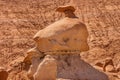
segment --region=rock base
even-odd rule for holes
[[[97,70],[93,67],[87,63],[82,60],[81,59],[79,54],[69,54],[65,55],[57,55],[53,57],[57,60],[57,78],[60,78],[70,80],[109,80],[106,74],[103,73]]]

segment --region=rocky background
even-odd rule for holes
[[[110,72],[106,72],[110,78],[110,80],[119,80],[120,78],[120,27],[120,1],[118,0],[0,0],[0,66],[5,68],[6,69],[10,69],[14,66],[14,70],[10,73],[8,80],[28,80],[26,76],[26,72],[22,71],[21,67],[16,67],[26,55],[25,52],[29,49],[35,46],[33,39],[34,34],[41,29],[42,29],[48,25],[62,18],[63,16],[64,15],[57,12],[55,12],[55,10],[58,6],[65,5],[70,3],[74,5],[76,9],[76,15],[80,18],[81,22],[85,23],[87,26],[90,35],[88,41],[90,48],[91,49],[87,52],[82,52],[81,54],[81,58],[85,60],[87,62],[94,66],[102,71],[103,71],[103,66],[101,67],[105,62],[108,58],[111,58],[113,62],[114,66],[114,71]]]

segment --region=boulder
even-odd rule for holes
[[[34,40],[35,40],[39,50],[43,52],[55,51],[60,50],[72,50],[87,51],[89,50],[89,47],[87,41],[88,36],[88,32],[85,24],[81,23],[79,20],[79,18],[71,18],[65,17],[67,18],[63,18],[62,20],[57,21],[54,23],[41,30],[34,36]]]

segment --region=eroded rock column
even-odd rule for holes
[[[87,41],[88,35],[89,37],[86,25],[81,22],[80,21],[78,17],[74,14],[75,9],[73,6],[67,5],[69,6],[60,6],[56,11],[60,12],[65,14],[65,18],[62,19],[54,23],[39,31],[34,37],[34,39],[36,43],[36,47],[40,54],[43,53],[44,55],[42,58],[40,57],[41,62],[37,66],[36,72],[34,72],[33,76],[34,80],[55,80],[59,78],[61,79],[76,80],[108,80],[108,77],[103,73],[97,70],[87,63],[80,59],[80,52],[87,51],[89,50],[89,47]],[[34,62],[31,63],[34,65]],[[34,55],[32,54],[32,56],[36,56]],[[37,53],[36,51],[33,52]],[[33,61],[35,61],[34,59]]]

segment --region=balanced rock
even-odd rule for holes
[[[78,17],[77,18],[73,12],[72,8],[66,7],[62,7],[59,9],[63,8],[62,12],[63,10],[64,12],[66,17],[60,20],[55,22],[52,24],[41,30],[34,36],[34,40],[35,40],[39,50],[43,52],[55,51],[60,50],[58,51],[63,50],[72,50],[85,51],[89,50],[89,47],[87,41],[88,36],[88,32],[85,24],[81,23]],[[59,11],[58,9],[57,11]]]
[[[60,79],[73,80],[108,80],[108,78],[104,73],[100,72],[91,66],[87,63],[80,59],[80,57],[79,53],[83,51],[88,51],[89,49],[88,42],[87,44],[88,33],[87,28],[85,24],[81,23],[78,17],[76,17],[74,13],[75,9],[73,6],[61,6],[55,11],[62,12],[65,14],[65,18],[62,19],[54,23],[39,31],[34,37],[34,39],[36,43],[36,47],[39,52],[36,52],[36,49],[34,54],[42,52],[44,55],[44,56],[41,61],[39,60],[39,58],[37,62],[34,62],[36,60],[33,60],[32,64],[36,64],[37,63],[37,65],[34,65],[36,66],[31,68],[31,70],[35,73],[32,73],[34,80],[56,80],[56,78]],[[34,71],[32,69],[35,68]],[[29,61],[29,56],[28,59]],[[34,56],[33,54],[32,56]],[[38,62],[40,61],[40,63]]]

